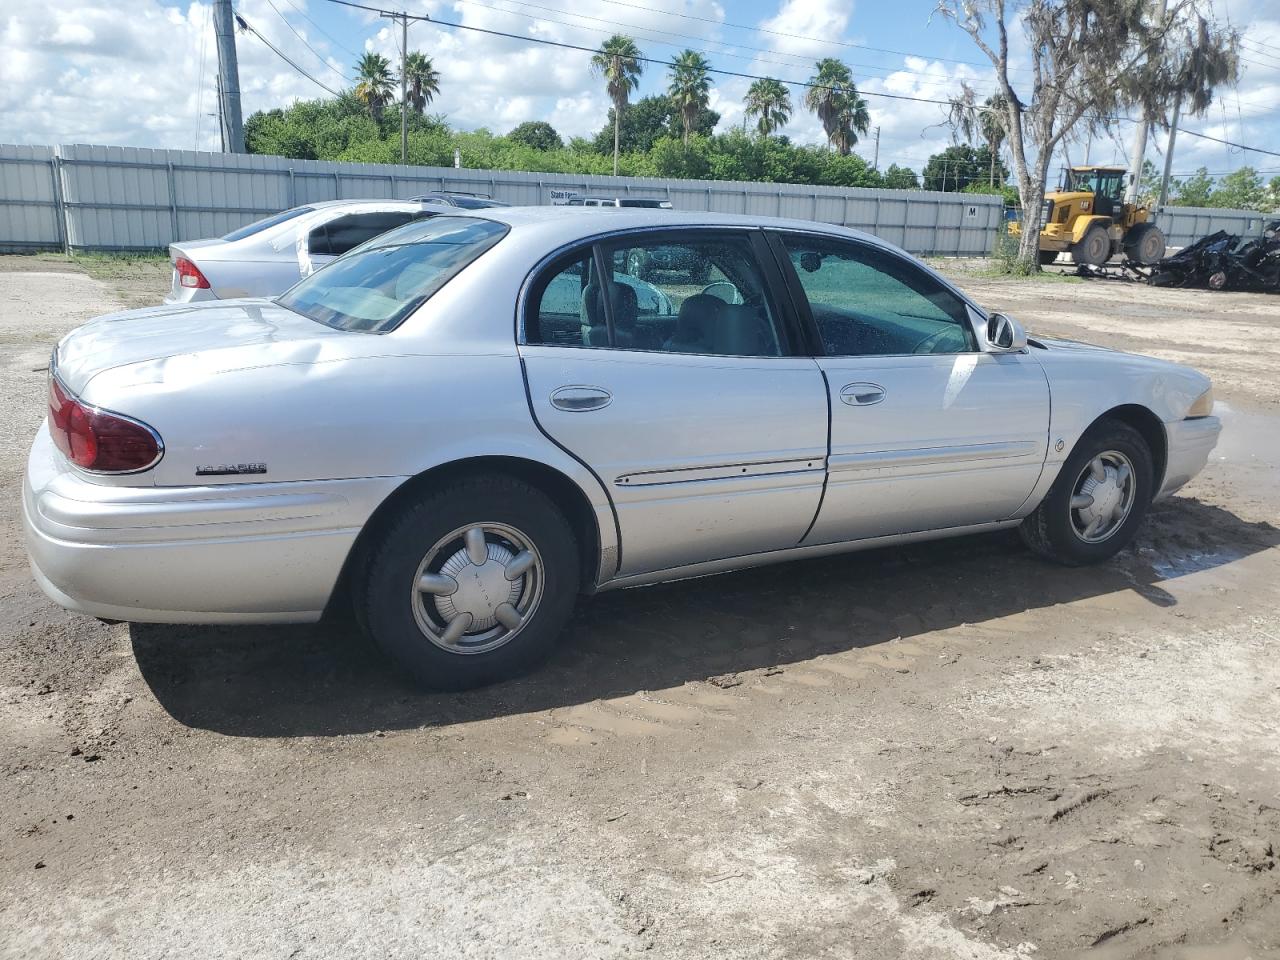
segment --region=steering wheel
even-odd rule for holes
[[[926,338],[916,345],[913,350],[913,354],[930,354],[934,352],[933,348],[945,338],[951,335],[952,331],[948,329],[944,329]]]

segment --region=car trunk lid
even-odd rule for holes
[[[74,330],[61,341],[55,351],[54,362],[59,379],[73,393],[81,396],[91,380],[105,370],[146,363],[151,368],[138,374],[152,380],[166,377],[165,365],[179,358],[194,358],[183,365],[187,372],[207,372],[283,362],[311,362],[332,338],[350,336],[309,319],[265,299],[231,301],[217,301],[149,308],[99,317]]]

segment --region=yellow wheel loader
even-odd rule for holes
[[[1079,166],[1065,170],[1060,190],[1045,193],[1042,210],[1042,224],[1039,239],[1040,263],[1051,264],[1060,253],[1069,252],[1074,263],[1097,266],[1105,263],[1121,251],[1129,260],[1145,265],[1157,262],[1165,255],[1165,237],[1152,220],[1154,215],[1144,206],[1123,202],[1128,168],[1107,166]],[[1013,224],[1010,232],[1019,235],[1018,224]]]

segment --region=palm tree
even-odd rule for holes
[[[789,91],[784,84],[774,78],[767,78],[754,81],[748,90],[745,102],[745,113],[747,117],[757,117],[757,130],[762,137],[767,137],[787,123],[791,117],[792,107]]]
[[[393,81],[389,61],[381,55],[373,52],[367,52],[360,60],[357,69],[359,80],[355,88],[355,94],[365,105],[375,120],[381,118],[383,107],[392,99]]]
[[[817,62],[817,73],[808,81],[811,85],[805,95],[805,105],[819,117],[830,142],[842,155],[847,155],[858,140],[858,133],[865,134],[869,128],[870,122],[866,104],[857,91],[848,67],[835,58],[825,58]]]
[[[404,68],[408,86],[407,97],[409,104],[413,110],[420,114],[424,113],[426,105],[440,92],[440,74],[434,67],[432,59],[419,51],[413,51],[406,56]]]
[[[683,140],[686,144],[701,111],[708,105],[710,86],[709,63],[703,55],[691,49],[686,49],[673,59],[671,66],[670,81],[668,92],[672,104],[679,110],[683,125]]]
[[[621,113],[628,103],[629,94],[637,87],[642,68],[640,60],[641,54],[633,39],[616,33],[602,44],[590,61],[592,72],[606,79],[606,89],[614,107],[614,138],[613,175],[618,175]]]
[[[983,105],[985,109],[979,115],[978,123],[990,154],[989,185],[994,186],[997,159],[1006,136],[1005,127],[1005,118],[1007,114],[1007,102],[1003,94],[996,94],[987,98]]]

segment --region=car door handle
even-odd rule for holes
[[[885,391],[883,387],[877,384],[868,382],[856,382],[845,385],[840,392],[840,398],[846,405],[872,405],[880,402],[885,399]]]
[[[610,404],[613,398],[610,392],[600,387],[577,385],[567,385],[554,390],[550,396],[550,403],[558,409],[570,412],[587,412],[602,409]]]

